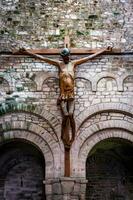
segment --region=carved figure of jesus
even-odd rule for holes
[[[69,128],[71,125],[72,132],[72,136],[70,140],[69,136],[66,136],[64,132],[62,135],[64,136],[65,135],[65,138],[63,139],[67,144],[69,140],[70,144],[74,139],[75,135],[75,123],[73,115],[74,111],[74,89],[75,83],[74,79],[75,79],[74,71],[77,65],[79,65],[86,62],[108,50],[109,51],[111,51],[111,47],[107,47],[99,50],[95,53],[86,57],[80,59],[74,60],[71,61],[70,56],[70,51],[68,48],[64,48],[61,52],[62,61],[58,60],[51,59],[37,54],[32,53],[29,51],[23,48],[19,50],[21,51],[18,51],[32,56],[35,58],[42,60],[47,63],[57,66],[59,70],[59,77],[60,91],[60,95],[58,101],[58,102],[61,106],[64,118],[63,119],[62,126],[66,126],[67,122],[65,121],[69,121]]]

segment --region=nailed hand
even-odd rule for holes
[[[26,49],[23,47],[22,46],[19,50],[20,53],[22,53],[26,52]]]
[[[12,53],[14,54],[27,52],[26,51],[26,50],[23,46],[22,48],[16,49],[12,49]]]
[[[107,49],[108,51],[112,51],[112,47],[110,46],[108,46]]]

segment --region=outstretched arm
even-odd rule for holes
[[[60,61],[52,59],[47,58],[37,54],[32,53],[24,48],[22,48],[18,51],[17,52],[22,53],[24,54],[33,56],[35,58],[42,60],[47,63],[48,63],[52,65],[56,65],[54,66],[60,67]],[[16,53],[16,52],[12,52],[15,53]]]
[[[91,59],[101,54],[106,51],[110,51],[113,49],[111,47],[107,47],[107,48],[102,49],[93,54],[83,58],[76,60],[73,61],[74,65],[74,66],[79,65],[86,62]]]

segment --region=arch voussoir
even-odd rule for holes
[[[124,118],[120,120],[119,119],[115,120],[100,121],[89,126],[84,128],[79,134],[76,139],[72,146],[71,152],[72,153],[70,154],[75,156],[71,158],[72,160],[73,176],[85,177],[85,172],[86,160],[91,149],[99,142],[105,139],[112,138],[119,138],[127,140],[131,142],[133,142],[133,133],[132,135],[133,129],[133,123],[125,120],[127,119],[125,118]]]
[[[64,169],[60,166],[64,158],[63,157],[63,150],[61,141],[58,141],[58,139],[56,135],[49,125],[50,124],[42,123],[42,124],[38,121],[35,118],[35,121],[27,121],[24,116],[20,115],[20,117],[16,115],[14,116],[16,117],[10,117],[10,115],[5,115],[1,118],[0,131],[1,133],[0,142],[2,142],[14,139],[23,139],[29,141],[34,144],[39,148],[41,148],[41,150],[45,158],[46,162],[46,175],[48,178],[62,176],[64,172]]]
[[[102,113],[108,111],[106,112],[110,112],[110,111],[122,113],[127,115],[133,117],[133,107],[127,104],[121,103],[98,103],[100,104],[93,105],[83,111],[77,116],[76,115],[77,129],[78,131],[82,126],[84,123],[86,121],[91,117],[99,113]]]

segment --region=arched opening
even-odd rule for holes
[[[111,138],[113,139],[107,139],[100,142],[93,148],[88,156],[86,164],[86,177],[88,181],[86,191],[86,200],[132,200],[133,198],[133,144],[132,144],[128,141],[121,139],[115,138]]]
[[[17,140],[11,141],[13,140],[10,141],[5,143],[1,145],[0,146],[0,199],[3,200],[35,200],[33,199],[40,200],[45,200],[45,193],[44,188],[43,181],[45,178],[45,163],[44,158],[41,152],[37,147],[30,143],[25,141],[26,140]]]

